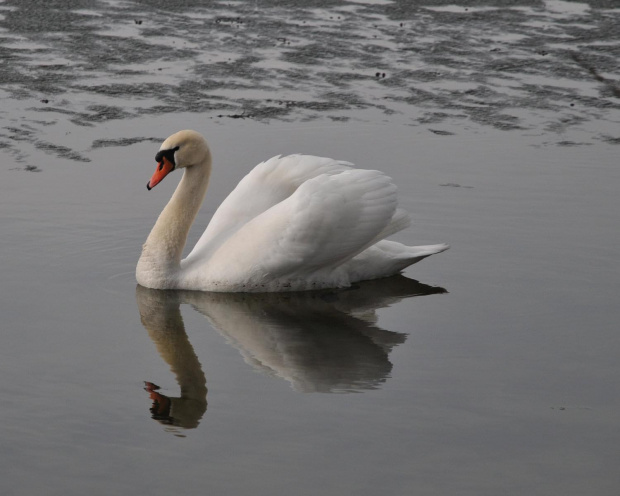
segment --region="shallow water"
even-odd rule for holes
[[[3,494],[171,494],[459,494],[616,495],[619,484],[618,304],[620,89],[620,10],[611,2],[352,2],[30,1],[0,1],[0,157],[0,225],[1,393],[0,484]],[[160,140],[182,127],[200,130],[210,139],[216,162],[210,190],[188,245],[196,241],[217,205],[252,165],[275,154],[299,152],[330,156],[387,172],[398,182],[401,202],[415,222],[395,239],[410,244],[450,242],[452,249],[409,268],[403,276],[342,291],[258,296],[149,291],[136,286],[133,273],[142,243],[179,178],[170,178],[148,194],[145,188]]]

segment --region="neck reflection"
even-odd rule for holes
[[[180,293],[173,291],[150,290],[137,285],[136,295],[141,321],[161,356],[175,375],[181,390],[180,397],[170,397],[161,393],[158,386],[150,382],[145,382],[145,388],[153,402],[151,409],[152,418],[164,424],[185,428],[196,428],[207,408],[207,394],[206,379],[200,363],[187,336],[180,310]]]

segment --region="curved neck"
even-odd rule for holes
[[[190,228],[199,210],[207,190],[211,169],[211,157],[208,151],[202,161],[194,165],[186,167],[182,178],[170,200],[159,216],[143,247],[142,254],[138,263],[138,274],[142,273],[145,277],[139,282],[148,287],[161,289],[174,287],[173,281],[180,268],[182,254]]]

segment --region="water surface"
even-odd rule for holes
[[[295,495],[457,494],[616,495],[619,484],[618,305],[620,86],[620,10],[611,2],[524,1],[514,2],[343,2],[37,1],[0,2],[0,157],[0,222],[2,420],[0,485],[4,495],[149,493]],[[209,137],[216,162],[210,190],[188,244],[196,241],[219,203],[251,166],[276,154],[299,152],[330,156],[387,172],[398,182],[401,205],[412,214],[413,226],[395,237],[406,244],[450,243],[453,249],[411,267],[400,277],[343,290],[291,295],[226,295],[150,291],[135,286],[134,269],[143,241],[179,179],[174,175],[148,194],[145,188],[160,141],[179,128],[195,128]]]

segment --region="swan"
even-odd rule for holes
[[[159,216],[144,245],[136,269],[136,279],[140,285],[153,289],[178,289],[223,292],[264,292],[297,291],[351,286],[355,282],[385,277],[399,273],[408,266],[449,247],[445,244],[412,247],[383,239],[409,226],[409,215],[397,206],[396,187],[391,178],[379,171],[354,169],[351,163],[327,158],[305,155],[276,156],[258,165],[246,175],[217,209],[205,231],[187,257],[182,260],[182,254],[189,231],[206,193],[212,166],[212,156],[205,138],[197,131],[183,130],[172,135],[163,142],[156,156],[157,167],[146,187],[149,191],[176,169],[184,169],[184,174],[172,197]]]

